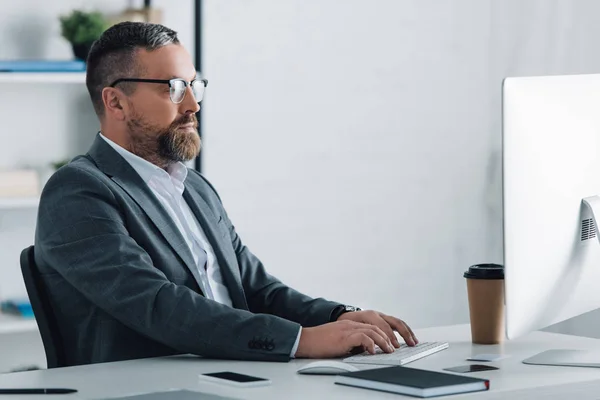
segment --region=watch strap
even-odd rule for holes
[[[339,305],[332,310],[330,317],[330,322],[334,322],[338,320],[341,315],[348,312],[361,311],[362,309],[357,307],[346,305]]]

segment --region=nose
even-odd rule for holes
[[[197,113],[200,109],[200,105],[196,100],[193,93],[191,86],[187,86],[186,89],[186,94],[183,101],[179,104],[182,109],[183,107],[182,114],[186,114]]]

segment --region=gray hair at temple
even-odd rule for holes
[[[152,51],[170,44],[180,44],[177,32],[159,24],[136,22],[123,22],[114,25],[106,30],[93,44],[87,58],[86,85],[96,113],[101,118],[104,114],[104,105],[102,99],[102,90],[116,80],[120,78],[137,77],[143,73],[141,66],[136,64],[136,52],[140,49]],[[125,82],[119,86],[126,94],[131,94],[135,90],[136,84],[132,82]]]

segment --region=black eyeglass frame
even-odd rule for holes
[[[168,84],[171,89],[174,82],[183,82],[185,88],[189,87],[193,88],[193,84],[197,81],[203,82],[205,88],[207,87],[208,81],[207,79],[195,79],[189,82],[181,78],[175,78],[168,80],[155,79],[135,78],[119,78],[109,85],[109,87],[115,87],[118,83],[125,82],[136,82],[151,83]],[[182,99],[178,102],[173,101],[171,96],[171,101],[176,104],[180,103],[184,100],[187,90],[185,90]],[[200,101],[196,101],[199,103],[203,100],[201,98]]]

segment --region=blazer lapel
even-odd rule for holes
[[[125,190],[131,197],[145,212],[193,276],[202,291],[202,285],[201,280],[191,252],[183,236],[162,205],[147,185],[132,167],[107,143],[98,135],[89,153],[101,170],[110,176],[112,180]]]
[[[235,254],[231,245],[231,240],[229,236],[224,236],[218,227],[219,221],[207,203],[186,181],[183,196],[185,200],[196,217],[207,236],[219,261],[222,276],[225,280],[234,308],[249,310],[243,288]]]

